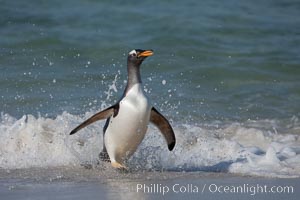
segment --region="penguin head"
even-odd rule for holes
[[[128,55],[128,62],[138,66],[142,63],[144,59],[148,57],[153,55],[153,50],[146,50],[136,49],[131,51],[130,51]]]

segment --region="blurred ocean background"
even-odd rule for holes
[[[103,1],[91,0],[15,1],[1,0],[0,7],[0,110],[1,114],[0,137],[3,145],[0,149],[0,168],[12,168],[36,166],[76,163],[79,157],[95,151],[88,148],[101,148],[101,132],[102,122],[80,133],[79,139],[86,142],[100,138],[95,143],[78,147],[85,148],[80,155],[76,153],[65,143],[70,130],[92,114],[117,101],[123,93],[127,76],[126,58],[129,51],[136,48],[153,49],[155,54],[142,64],[142,75],[145,91],[155,106],[170,119],[179,137],[177,149],[173,155],[174,160],[164,163],[156,157],[150,162],[146,160],[139,166],[144,166],[146,161],[151,169],[160,166],[172,169],[203,170],[203,166],[215,166],[204,170],[227,170],[240,173],[251,173],[259,164],[249,165],[250,169],[244,172],[245,166],[253,161],[248,159],[249,154],[266,160],[273,165],[290,159],[290,165],[294,167],[285,171],[284,175],[300,175],[299,163],[300,159],[299,137],[300,131],[300,2],[293,0],[242,1],[238,0],[219,1],[215,0],[205,1],[190,0],[186,1]],[[45,161],[51,156],[43,157],[42,151],[50,152],[43,146],[47,144],[61,150],[56,154],[60,156],[62,151],[70,152],[66,158]],[[155,144],[157,139],[147,139],[136,156],[138,161],[143,152],[148,156],[158,151],[147,147]],[[231,142],[239,146],[224,156],[224,149],[234,146]],[[282,168],[262,168],[275,174]],[[216,165],[225,160],[229,165]],[[160,148],[166,150],[163,140]],[[177,159],[181,155],[185,155],[183,160]],[[158,132],[153,127],[149,132]],[[42,137],[34,142],[38,134]],[[203,141],[207,142],[207,149],[203,145]],[[55,143],[56,139],[62,142]]]

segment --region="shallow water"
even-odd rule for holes
[[[104,171],[100,168],[91,170],[71,168],[43,169],[33,169],[27,170],[11,170],[7,172],[0,171],[0,189],[1,197],[7,199],[81,199],[85,198],[90,199],[178,199],[186,198],[191,199],[197,199],[201,198],[208,199],[247,199],[251,198],[260,199],[283,199],[281,198],[296,199],[299,195],[299,179],[280,179],[239,176],[221,173],[192,172],[188,173],[166,172],[135,172],[127,173],[121,172],[117,173],[109,168]],[[232,191],[222,189],[227,186]],[[272,193],[271,188],[276,188]],[[219,187],[219,191],[215,190]]]
[[[287,128],[275,120],[251,121],[244,123],[238,123],[224,124],[219,122],[198,125],[182,124],[173,126],[177,140],[176,148],[170,153],[167,149],[167,145],[158,130],[151,125],[144,140],[127,164],[129,168],[136,171],[142,170],[192,171],[227,172],[272,177],[300,177],[299,158],[300,147],[298,134],[300,121],[296,118],[289,122]],[[25,116],[18,120],[8,115],[3,115],[0,130],[2,134],[0,144],[1,155],[0,159],[1,167],[6,169],[40,167],[73,166],[79,166],[83,164],[92,165],[97,165],[98,155],[102,148],[102,135],[101,130],[105,122],[98,122],[86,128],[74,135],[70,136],[69,131],[93,113],[87,113],[82,117],[65,112],[54,119],[40,117],[36,118],[30,115]]]
[[[300,127],[299,117],[300,87],[300,30],[299,3],[294,1],[265,1],[259,3],[233,0],[224,2],[215,1],[159,2],[112,3],[108,1],[91,1],[43,1],[39,3],[28,1],[2,1],[0,9],[0,113],[0,167],[5,169],[38,167],[79,166],[83,163],[96,164],[102,142],[101,133],[103,121],[91,126],[74,136],[68,136],[69,131],[88,117],[119,99],[125,86],[127,53],[134,48],[154,49],[155,55],[147,59],[142,66],[142,75],[145,91],[155,106],[169,118],[174,127],[178,142],[174,152],[168,152],[162,138],[154,127],[150,127],[147,137],[134,156],[128,161],[128,165],[136,170],[205,171],[216,171],[275,177],[300,177],[299,141]]]

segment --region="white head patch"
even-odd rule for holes
[[[129,52],[129,55],[137,54],[136,50],[133,50]]]

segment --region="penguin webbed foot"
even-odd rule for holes
[[[115,161],[111,162],[112,167],[113,167],[117,169],[125,172],[129,171],[129,170],[126,166]]]

